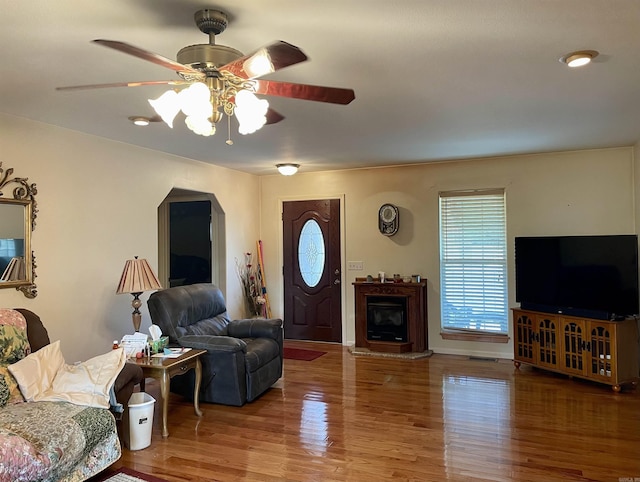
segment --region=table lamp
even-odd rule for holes
[[[132,305],[134,309],[132,316],[133,325],[136,332],[139,331],[141,323],[141,314],[139,310],[142,303],[139,297],[144,291],[163,289],[160,282],[151,268],[146,259],[139,259],[136,255],[135,259],[127,260],[116,292],[118,294],[129,293],[133,295]]]

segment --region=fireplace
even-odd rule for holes
[[[367,299],[367,339],[372,340],[403,342],[407,342],[407,313],[406,298],[402,297],[383,297],[369,296]]]
[[[357,278],[353,284],[355,292],[355,313],[356,347],[366,348],[372,351],[395,353],[415,352],[422,353],[428,350],[427,329],[427,285],[425,280],[415,283],[381,283],[377,281],[369,282],[361,278]]]

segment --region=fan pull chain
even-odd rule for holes
[[[230,117],[231,116],[227,115],[228,123],[228,139],[226,140],[226,144],[230,146],[233,145],[233,141],[231,139],[231,132],[230,121]]]

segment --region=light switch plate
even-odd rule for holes
[[[348,261],[347,264],[347,269],[350,270],[363,270],[363,262],[361,261]]]

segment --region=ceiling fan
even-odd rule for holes
[[[157,99],[148,99],[159,115],[171,128],[174,118],[181,109],[187,117],[185,123],[195,133],[206,136],[215,134],[215,126],[226,114],[229,120],[235,114],[240,124],[240,132],[244,134],[253,132],[265,124],[271,124],[284,120],[283,116],[269,107],[266,100],[257,98],[254,94],[283,97],[346,105],[356,97],[352,89],[329,87],[258,79],[263,76],[281,69],[307,60],[307,56],[297,47],[283,41],[276,41],[246,55],[236,49],[215,43],[215,36],[223,32],[228,24],[227,14],[210,8],[197,11],[194,16],[196,24],[201,31],[209,36],[209,43],[192,45],[182,48],[177,54],[176,61],[120,41],[97,39],[94,43],[131,55],[175,71],[180,79],[168,80],[125,82],[58,87],[62,91],[116,87],[132,87],[154,85],[189,86],[179,91],[169,90]],[[229,138],[226,143],[233,144]]]

